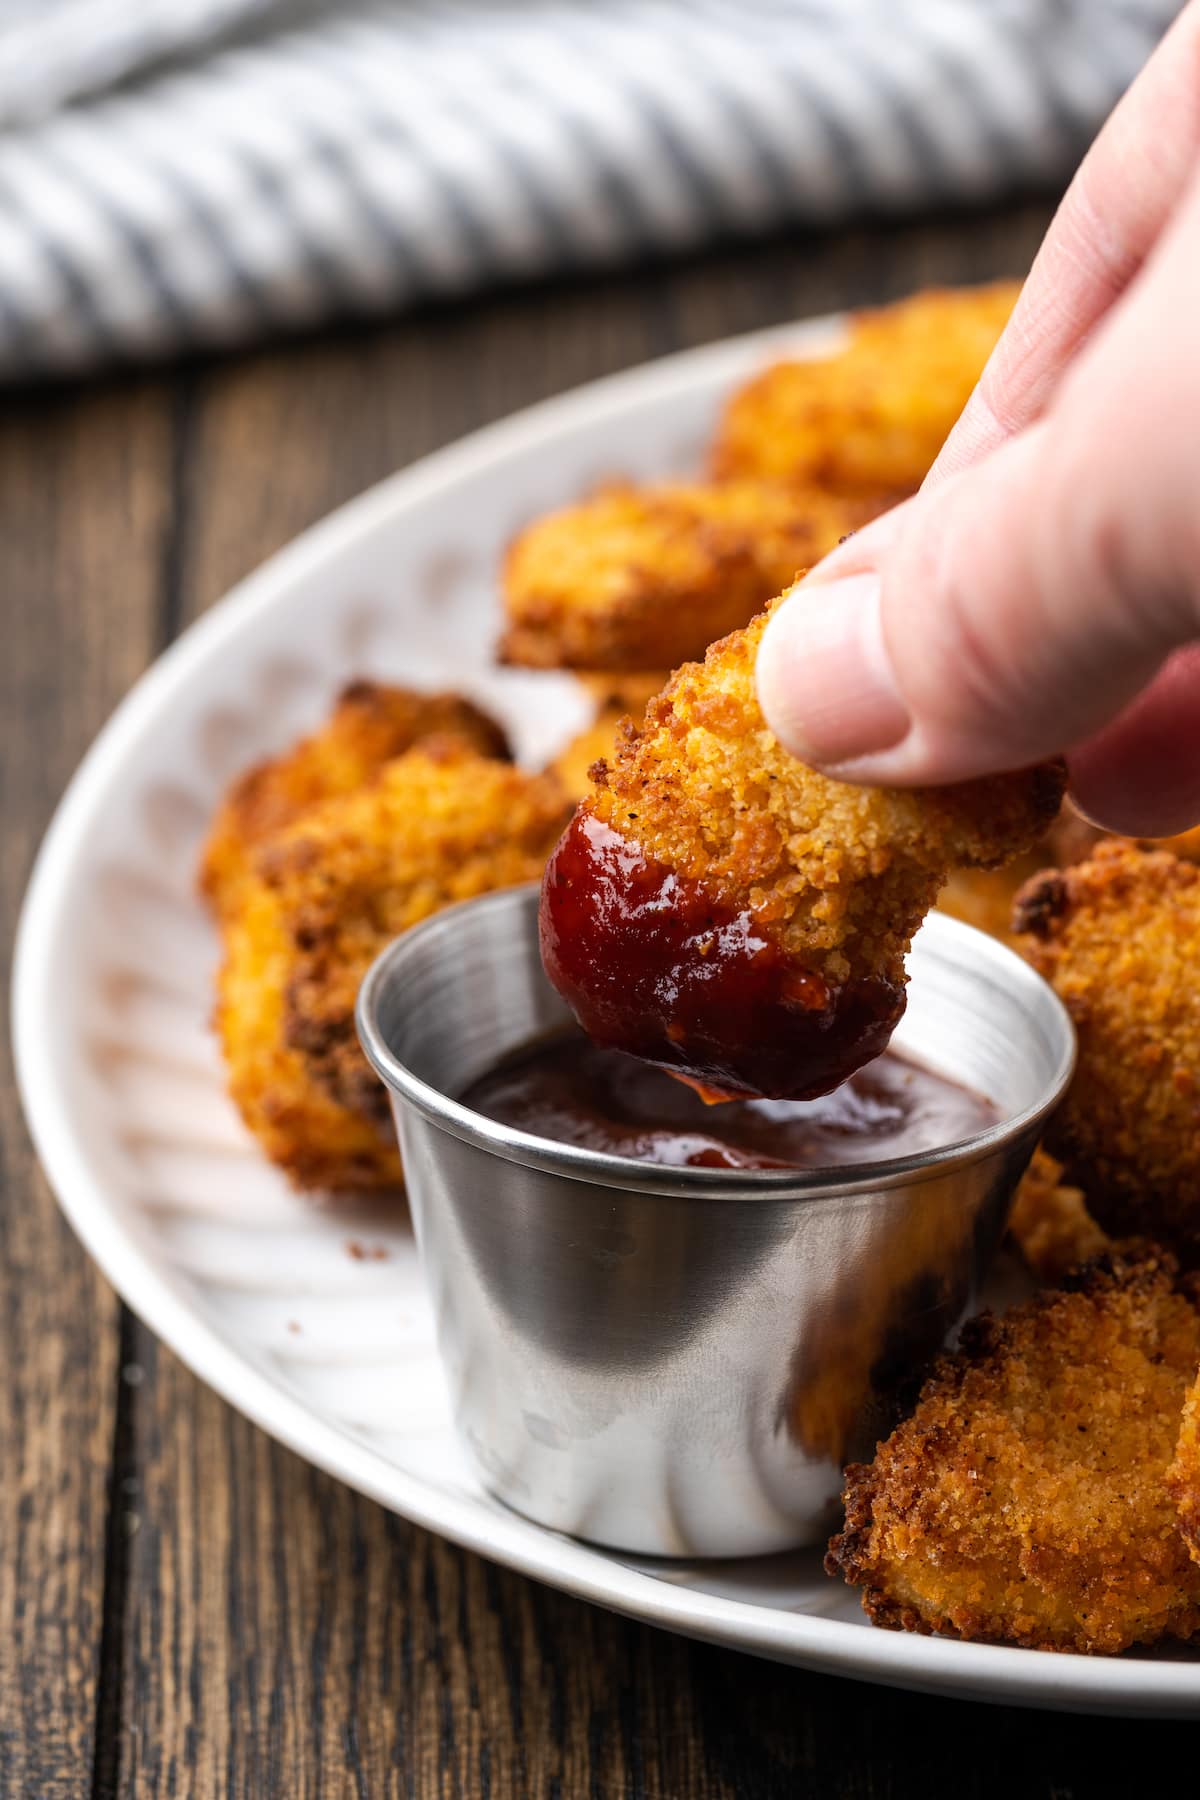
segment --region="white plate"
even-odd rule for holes
[[[293,1194],[258,1154],[227,1099],[207,1022],[215,941],[192,888],[198,841],[218,793],[234,771],[314,726],[341,682],[356,673],[462,687],[504,717],[524,759],[537,763],[587,719],[588,707],[570,678],[495,670],[488,658],[498,619],[494,577],[501,548],[519,524],[617,470],[644,478],[694,467],[723,392],[783,345],[822,352],[842,330],[834,318],[690,352],[577,391],[486,430],[379,485],[276,555],[182,638],[135,687],[84,760],[47,835],[26,899],[15,968],[15,1034],[22,1094],[42,1162],[74,1227],[117,1289],[173,1350],[231,1403],[301,1455],[400,1513],[528,1574],[652,1623],[799,1665],[932,1692],[1061,1708],[1169,1716],[1200,1713],[1200,1662],[1186,1654],[1097,1660],[894,1634],[867,1625],[852,1594],[822,1574],[814,1551],[755,1563],[645,1565],[569,1541],[518,1518],[485,1495],[457,1453],[411,1236],[404,1224],[327,1210]]]

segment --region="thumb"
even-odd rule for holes
[[[1200,539],[1190,487],[1192,397],[1176,366],[1158,381],[1142,359],[1127,384],[1107,371],[1099,404],[1087,383],[1069,382],[1062,405],[982,462],[935,485],[857,534],[792,592],[768,623],[759,653],[758,686],[765,717],[782,742],[802,759],[844,779],[892,785],[938,784],[1013,769],[1088,742],[1094,755],[1097,737],[1148,685],[1173,648],[1200,636]],[[1200,815],[1199,769],[1178,804]]]

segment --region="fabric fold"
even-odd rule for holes
[[[250,340],[336,317],[370,316],[499,283],[626,262],[768,231],[947,204],[966,205],[1060,184],[1175,12],[1177,0],[737,0],[418,0],[330,5],[301,0],[10,0],[0,7],[0,378],[13,379]]]

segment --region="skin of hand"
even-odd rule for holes
[[[1200,821],[1200,509],[1195,432],[1200,410],[1200,0],[1191,0],[1105,126],[1075,177],[1040,250],[1012,318],[971,400],[918,495],[855,534],[812,572],[776,613],[764,637],[756,670],[760,702],[774,732],[799,758],[838,779],[893,786],[939,784],[1020,767],[1065,749],[1076,805],[1109,830],[1157,837]]]

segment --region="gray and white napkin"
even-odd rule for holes
[[[1062,181],[1179,6],[1175,0],[464,0],[0,0],[0,377],[9,380],[257,338],[336,316],[371,315],[492,284],[629,261],[793,224],[974,202]]]

